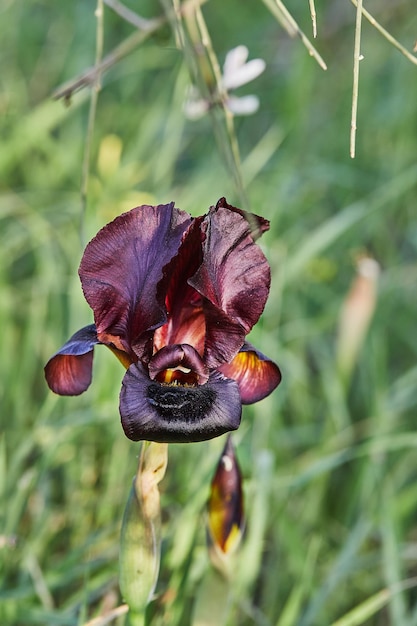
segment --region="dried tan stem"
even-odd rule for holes
[[[361,44],[361,34],[362,12],[362,0],[358,0],[357,5],[354,49],[353,72],[352,112],[351,119],[350,146],[350,154],[351,158],[355,157],[356,136],[357,124],[358,95],[359,85],[359,65],[361,58],[360,48]]]
[[[313,38],[317,38],[317,20],[316,15],[315,4],[314,0],[309,0],[309,5],[311,18],[312,22]]]
[[[410,61],[417,66],[417,57],[411,53],[403,46],[385,29],[380,25],[377,21],[367,10],[362,7],[361,11],[363,15],[376,30],[385,38],[397,49]],[[359,0],[351,0],[354,6],[358,7]]]
[[[295,20],[281,0],[263,0],[264,3],[283,26],[291,37],[298,36],[310,54],[317,62],[323,70],[327,70],[327,66],[324,60],[305,34],[300,28]]]

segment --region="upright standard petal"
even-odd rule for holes
[[[126,436],[133,441],[146,440],[167,443],[192,442],[208,440],[239,427],[241,416],[241,401],[238,387],[235,381],[227,379],[217,372],[210,374],[207,384],[192,386],[160,383],[149,378],[147,370],[139,363],[130,366],[122,382],[122,388],[120,396],[120,410],[122,425]]]
[[[104,343],[112,343],[117,348],[126,352],[132,351],[141,357],[151,331],[164,323],[166,316],[163,298],[157,298],[157,286],[163,275],[163,269],[177,252],[183,235],[193,219],[188,214],[175,208],[172,203],[167,205],[152,206],[144,205],[136,208],[118,217],[102,229],[86,247],[80,266],[79,273],[85,297],[93,310],[99,340]]]
[[[187,282],[203,296],[203,307],[206,325],[205,350],[204,357],[209,367],[214,367],[230,361],[236,354],[243,344],[244,338],[258,320],[264,308],[268,296],[270,284],[270,268],[262,251],[254,242],[249,224],[241,212],[218,205],[211,209],[201,226],[205,235],[203,246],[203,260],[198,270]]]
[[[100,343],[98,340],[95,325],[90,325],[78,331],[55,353],[47,363],[44,368],[46,380],[51,390],[60,395],[67,395],[71,396],[83,393],[90,386],[92,375],[93,351],[96,344]]]
[[[202,296],[189,284],[188,279],[195,274],[203,259],[202,242],[205,236],[200,227],[203,217],[195,219],[185,234],[177,254],[164,269],[164,277],[158,285],[158,293],[165,297],[165,303],[168,316],[167,323],[156,330],[154,337],[154,348],[158,351],[161,347],[171,344],[191,344],[202,356],[204,352],[205,326],[204,313],[202,307]]]
[[[251,404],[261,400],[266,397],[278,386],[281,381],[281,373],[277,365],[250,344],[246,342],[239,352],[230,363],[220,366],[219,369],[226,377],[233,379],[238,383],[242,402],[244,404]]]
[[[222,208],[226,208],[242,216],[247,222],[250,230],[250,234],[255,241],[260,237],[261,237],[263,233],[269,230],[270,226],[270,222],[261,216],[248,212],[229,204],[224,196],[218,200],[215,209]]]

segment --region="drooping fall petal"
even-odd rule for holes
[[[228,554],[235,550],[241,539],[244,525],[243,508],[242,479],[240,470],[230,435],[221,455],[212,483],[208,505],[208,524],[210,537],[215,547],[224,554]]]
[[[232,361],[219,367],[219,369],[226,377],[234,379],[238,383],[242,401],[243,404],[251,404],[259,401],[266,397],[278,386],[281,381],[281,374],[277,365],[246,341],[242,348]]]
[[[152,330],[164,323],[166,316],[163,299],[158,302],[157,287],[163,276],[163,268],[177,252],[183,234],[191,222],[190,215],[175,208],[173,203],[167,205],[151,206],[143,205],[118,217],[102,229],[86,247],[80,266],[79,273],[85,297],[93,310],[99,340],[104,343],[112,343],[117,348],[127,352],[134,351],[140,358],[145,347],[149,348],[148,341]]]
[[[122,424],[126,436],[134,441],[145,440],[168,443],[202,441],[216,437],[224,433],[238,428],[241,417],[241,401],[237,383],[216,372],[211,373],[207,383],[201,385],[189,386],[178,384],[164,384],[150,379],[146,368],[139,363],[130,366],[123,379],[119,406]]]
[[[78,395],[84,392],[90,386],[92,375],[93,351],[95,345],[99,343],[97,336],[95,325],[89,325],[75,333],[49,360],[44,368],[46,380],[51,390],[60,395]]]
[[[240,212],[231,210],[222,206],[211,209],[208,215],[202,223],[205,234],[203,245],[203,261],[194,276],[189,279],[189,284],[203,296],[203,306],[206,324],[205,350],[204,357],[209,367],[215,367],[231,360],[243,344],[244,338],[258,320],[264,308],[268,296],[270,284],[270,268],[262,251],[254,242],[248,222]]]

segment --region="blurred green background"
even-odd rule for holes
[[[211,0],[202,9],[220,64],[229,49],[241,44],[266,61],[265,73],[236,94],[258,94],[261,108],[254,115],[234,119],[242,160],[242,173],[249,209],[271,220],[271,229],[261,242],[272,266],[272,288],[267,308],[251,339],[282,367],[283,382],[274,394],[257,405],[245,408],[242,424],[234,439],[245,482],[247,532],[238,556],[227,625],[276,626],[417,625],[417,330],[417,216],[417,69],[365,21],[363,27],[356,159],[349,158],[349,143],[355,8],[346,0],[317,2],[318,36],[315,44],[329,67],[322,71],[297,38],[291,39],[261,1]],[[119,532],[124,506],[137,463],[138,446],[125,438],[119,423],[118,396],[123,370],[108,350],[96,350],[93,385],[81,398],[59,398],[46,389],[42,365],[71,334],[93,320],[82,294],[76,270],[86,241],[107,221],[138,204],[176,202],[177,206],[197,216],[223,196],[239,207],[243,201],[215,140],[210,116],[191,122],[182,113],[190,73],[168,22],[104,75],[95,116],[86,207],[82,208],[81,185],[88,124],[90,89],[79,91],[66,103],[50,98],[54,89],[94,64],[96,41],[95,3],[91,1],[3,0],[0,5],[0,398],[0,624],[81,625],[121,604],[117,581]],[[205,544],[205,508],[211,477],[224,443],[221,439],[199,444],[170,446],[169,472],[161,485],[164,539],[161,572],[151,624],[193,625],[202,588],[207,592],[209,564]],[[417,18],[414,1],[367,2],[366,7],[411,52],[417,37]],[[104,53],[110,51],[134,32],[134,28],[107,6],[104,10]],[[362,306],[370,321],[359,350],[345,367],[339,312],[345,310],[343,329],[359,330]],[[357,298],[345,299],[357,277],[357,261],[366,255],[381,267],[375,302],[373,276],[355,282]],[[148,19],[165,14],[162,4],[131,0],[125,5]],[[309,37],[312,31],[308,2],[286,4]]]

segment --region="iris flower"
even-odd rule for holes
[[[61,395],[79,395],[91,384],[94,346],[101,343],[111,349],[127,369],[120,394],[120,415],[125,434],[133,441],[144,440],[169,443],[207,440],[238,428],[243,404],[253,403],[265,397],[279,384],[281,376],[278,366],[244,340],[264,310],[270,287],[270,268],[263,253],[255,241],[270,226],[266,220],[231,206],[223,198],[203,216],[195,218],[171,205],[141,206],[119,216],[99,231],[85,249],[79,269],[79,275],[85,297],[93,311],[95,323],[77,331],[46,364],[45,373],[49,388]]]

